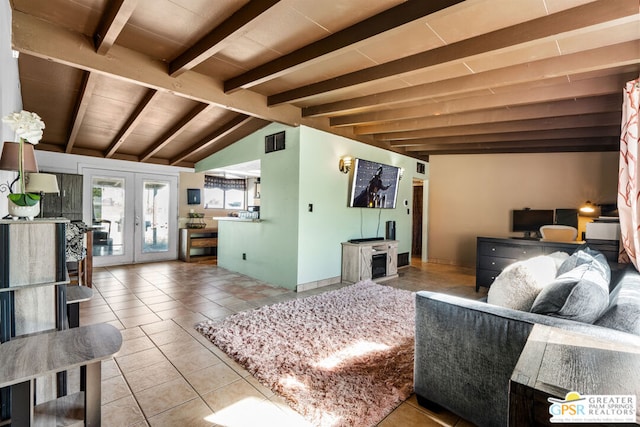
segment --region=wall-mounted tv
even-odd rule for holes
[[[539,237],[539,230],[541,226],[546,225],[554,224],[554,210],[544,210],[524,209],[522,210],[513,210],[512,219],[512,232],[524,232],[525,237],[529,238],[532,237]]]
[[[360,159],[355,159],[353,168],[354,172],[351,187],[349,206],[352,207],[375,208],[395,208],[397,196],[400,171],[398,167],[387,165],[381,163]]]

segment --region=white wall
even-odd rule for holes
[[[430,261],[471,267],[475,266],[476,236],[508,237],[515,234],[510,232],[512,210],[527,207],[536,209],[577,208],[587,200],[599,203],[615,203],[617,194],[618,152],[613,152],[597,153],[499,154],[489,155],[446,155],[430,157],[429,202],[429,237],[428,248]]]
[[[18,71],[18,60],[12,57],[11,40],[11,9],[9,1],[2,1],[0,4],[0,117],[4,117],[10,113],[22,110],[22,102]],[[7,125],[2,122],[2,139],[0,142],[9,141],[16,141],[15,132]],[[0,193],[0,217],[4,216],[8,213],[6,196],[9,192],[5,191],[4,193]],[[16,174],[12,172],[0,171],[0,183],[5,183],[10,182],[15,178]]]

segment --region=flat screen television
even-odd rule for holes
[[[513,210],[512,219],[512,232],[524,232],[524,237],[531,238],[540,237],[539,230],[541,226],[546,225],[554,224],[554,210],[542,210],[525,209],[521,210]]]
[[[353,165],[354,171],[351,187],[349,202],[349,207],[376,208],[395,208],[398,190],[398,186],[400,171],[398,167],[387,165],[380,163],[356,158]]]

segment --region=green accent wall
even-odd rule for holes
[[[395,220],[400,253],[409,252],[411,247],[411,212],[406,210],[412,207],[412,171],[416,171],[416,159],[303,126],[294,128],[278,124],[272,124],[264,128],[196,164],[196,171],[200,172],[258,159],[261,161],[261,223],[219,221],[218,266],[291,289],[299,285],[338,278],[341,274],[341,243],[352,238],[385,236],[385,221]],[[348,155],[405,168],[405,176],[400,182],[396,209],[372,209],[348,208],[349,177],[338,170],[339,158]],[[286,131],[286,150],[264,154],[264,137],[282,130]],[[313,204],[313,212],[309,212],[309,204]],[[423,180],[429,175],[420,175]],[[241,259],[244,252],[246,260]]]
[[[410,252],[411,240],[412,215],[408,213],[403,200],[407,200],[408,208],[412,207],[412,171],[416,171],[416,160],[396,153],[374,147],[346,138],[303,126],[300,131],[300,137],[303,142],[300,147],[300,193],[298,247],[298,285],[341,275],[341,243],[353,238],[372,237],[384,237],[386,221],[396,220],[396,238],[399,242],[399,253]],[[396,209],[348,208],[350,180],[350,174],[344,174],[338,170],[339,159],[345,156],[356,157],[404,168],[406,174],[400,181]],[[308,204],[313,204],[313,212],[309,212]]]

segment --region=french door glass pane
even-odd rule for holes
[[[170,196],[170,188],[167,182],[143,180],[143,236],[142,253],[160,252],[164,252],[168,251],[169,237],[169,218]]]
[[[123,237],[123,233],[125,214],[125,201],[124,178],[102,177],[93,177],[92,182],[92,199],[93,231],[93,256],[120,255],[124,255]]]

